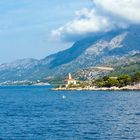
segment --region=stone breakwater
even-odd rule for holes
[[[51,90],[78,90],[78,91],[82,90],[80,91],[84,90],[88,91],[86,90],[93,91],[116,91],[129,90],[133,90],[131,91],[136,90],[140,91],[140,84],[136,84],[138,85],[131,85],[123,87],[118,88],[120,87],[113,87],[107,88],[109,87],[104,87],[100,88],[93,86],[92,87],[88,86],[84,88],[79,87],[73,88],[54,88]]]

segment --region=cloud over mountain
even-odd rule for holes
[[[102,32],[106,32],[117,28],[125,28],[130,25],[133,24],[139,24],[140,22],[140,1],[138,0],[92,0],[93,4],[94,2],[94,7],[91,9],[89,9],[85,8],[75,12],[75,19],[56,29],[52,31],[52,36],[55,38],[67,41],[75,41],[80,38],[85,36]]]
[[[129,22],[137,24],[140,23],[140,1],[138,0],[93,0],[93,4],[94,2],[96,6],[99,7],[105,11],[109,12],[110,13],[114,16],[117,16],[125,20],[129,21]]]
[[[109,18],[101,15],[98,15],[94,9],[93,10],[89,10],[85,8],[75,12],[76,16],[76,18],[72,21],[61,27],[51,32],[54,37],[60,38],[66,40],[70,40],[70,41],[77,37],[84,36],[88,34],[90,34],[94,32],[107,31],[111,29],[109,28],[112,28],[110,23]]]

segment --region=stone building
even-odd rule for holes
[[[77,83],[75,79],[74,80],[71,74],[72,73],[69,73],[67,79],[65,81],[66,87],[71,84],[76,85],[76,83]]]

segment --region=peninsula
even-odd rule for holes
[[[117,90],[119,91],[124,90],[140,90],[140,73],[135,73],[135,74],[131,76],[127,75],[121,75],[117,77],[106,76],[101,78],[95,79],[88,81],[79,81],[74,79],[70,73],[69,72],[68,76],[64,82],[64,84],[57,87],[52,90],[84,90],[99,91],[110,90],[108,91]]]

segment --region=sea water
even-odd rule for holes
[[[12,86],[10,87],[0,87],[0,139],[5,140],[121,140],[125,139],[132,140],[140,140],[140,91],[115,91],[111,92],[105,91],[52,91],[51,87],[35,86]]]

